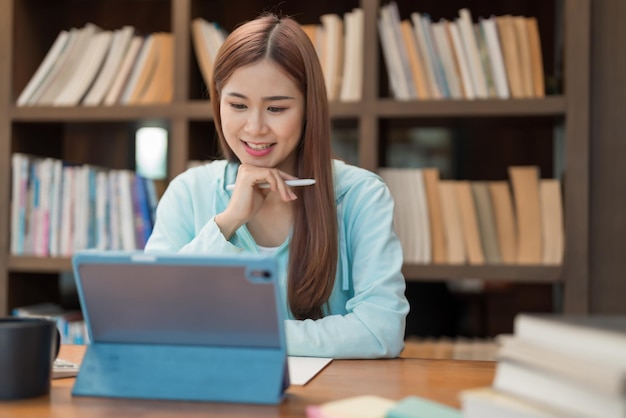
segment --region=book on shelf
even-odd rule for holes
[[[158,58],[161,34],[154,33],[147,36],[145,41],[135,63],[134,63],[132,72],[120,100],[120,104],[139,104],[142,96],[144,94],[153,78],[158,62]]]
[[[542,225],[542,241],[543,245],[542,260],[543,264],[561,264],[563,260],[564,248],[564,226],[563,211],[561,189],[561,182],[557,179],[541,179],[539,185],[541,211]]]
[[[104,96],[103,103],[106,106],[111,106],[119,103],[121,97],[132,72],[137,57],[142,49],[145,39],[142,35],[134,35],[130,41],[129,45],[123,56],[123,59],[117,72],[114,76],[110,87]]]
[[[477,44],[481,66],[485,79],[488,98],[496,98],[497,96],[494,78],[491,67],[489,54],[486,42],[486,36],[480,23],[473,23],[473,29]]]
[[[496,24],[498,31],[502,53],[507,75],[511,97],[516,98],[524,98],[524,84],[522,72],[522,65],[520,59],[520,54],[517,36],[513,16],[510,15],[496,16]]]
[[[332,13],[328,13],[320,16],[320,20],[324,30],[324,47],[323,51],[324,55],[323,66],[322,68],[326,87],[327,95],[329,101],[337,101],[339,97],[340,87],[342,81],[341,76],[343,71],[344,23],[342,19],[338,14]]]
[[[481,241],[486,263],[491,264],[500,264],[502,260],[500,253],[498,238],[496,229],[495,216],[490,196],[487,182],[481,181],[473,181],[471,184],[471,189],[475,204],[479,230]]]
[[[167,103],[171,102],[173,95],[173,64],[174,60],[173,51],[173,37],[171,33],[157,33],[155,36],[156,61],[152,76],[141,94],[137,99],[137,104],[144,104]]]
[[[81,78],[80,75],[86,62],[85,56],[87,56],[92,40],[101,29],[92,23],[88,23],[76,32],[75,42],[67,50],[67,55],[57,63],[58,71],[55,76],[37,101],[38,105],[60,105],[59,98],[62,98],[66,91],[71,91],[76,80]]]
[[[392,96],[398,100],[409,100],[415,97],[415,91],[412,87],[413,83],[409,78],[408,68],[410,71],[410,65],[405,50],[402,50],[404,43],[400,43],[396,37],[394,25],[395,24],[391,9],[393,3],[389,3],[388,5],[381,7],[378,22],[378,28],[385,66],[388,75]]]
[[[447,259],[446,248],[446,240],[439,187],[439,170],[435,168],[426,168],[422,169],[424,181],[425,194],[428,210],[431,251],[431,259],[433,264],[441,264],[446,263]]]
[[[531,58],[531,53],[527,27],[526,18],[522,16],[513,16],[512,18],[515,34],[517,41],[519,56],[519,62],[522,81],[523,97],[529,98],[534,96],[533,73]]]
[[[502,53],[502,48],[498,32],[495,15],[488,18],[480,18],[479,23],[484,34],[486,48],[487,48],[493,81],[497,98],[506,99],[510,97],[508,79]]]
[[[76,46],[79,36],[84,30],[76,28],[72,28],[67,31],[67,39],[59,50],[57,55],[50,51],[44,59],[45,62],[49,57],[54,60],[49,69],[45,73],[40,81],[34,87],[25,104],[30,105],[42,105],[40,101],[43,95],[48,91],[62,71],[65,63],[73,52]],[[57,40],[53,46],[53,49],[58,46],[59,39],[57,36]],[[30,87],[30,81],[27,87]]]
[[[32,104],[32,97],[35,92],[42,84],[56,63],[59,57],[63,52],[67,45],[70,36],[69,31],[62,30],[57,36],[51,47],[33,75],[25,87],[20,94],[16,102],[17,106],[24,106]]]
[[[457,200],[460,214],[467,259],[470,264],[477,265],[485,263],[485,258],[482,246],[475,201],[473,196],[470,182],[465,180],[461,180],[454,183]]]
[[[450,98],[450,91],[443,66],[441,55],[438,53],[437,46],[434,42],[432,28],[432,21],[430,15],[426,13],[419,15],[421,21],[420,26],[423,32],[426,48],[433,66],[433,75],[437,86],[442,98]]]
[[[426,39],[426,32],[430,23],[430,19],[426,16],[423,18],[421,13],[413,12],[410,16],[418,49],[419,55],[422,58],[425,75],[428,86],[429,98],[434,99],[438,99],[445,97],[439,84],[436,74],[437,70],[436,67],[434,54]]]
[[[515,264],[517,261],[517,231],[515,222],[515,216],[509,183],[505,181],[489,181],[488,184],[493,211],[498,243],[502,262],[506,264]]]
[[[485,77],[482,67],[479,50],[474,32],[472,16],[470,10],[467,8],[463,8],[458,11],[459,15],[457,19],[464,48],[467,55],[467,60],[469,64],[469,70],[477,98],[487,98],[488,95]]]
[[[363,82],[364,31],[364,12],[362,8],[354,8],[353,10],[344,14],[344,25],[345,31],[343,53],[344,51],[343,66],[343,73],[341,77],[341,87],[339,95],[339,100],[343,102],[355,102],[361,100],[362,96]]]
[[[196,59],[202,76],[206,86],[210,86],[212,81],[213,56],[211,55],[210,50],[211,46],[206,41],[206,39],[203,34],[203,25],[208,24],[208,22],[204,19],[199,17],[192,20],[191,25],[191,34],[192,44]]]
[[[401,31],[409,60],[413,81],[416,88],[416,95],[418,99],[429,99],[431,95],[428,82],[426,78],[425,69],[423,59],[420,53],[411,23],[407,20],[403,20],[400,25],[401,27]]]
[[[460,99],[464,96],[461,76],[458,71],[456,63],[452,54],[453,50],[449,38],[446,20],[442,19],[431,23],[431,29],[432,39],[440,58],[444,76],[449,90],[450,98],[455,99]]]
[[[526,21],[526,26],[528,34],[528,38],[530,53],[531,67],[534,92],[534,97],[545,97],[545,86],[543,62],[542,51],[539,32],[538,23],[536,17],[529,17],[525,19]]]
[[[213,64],[219,48],[226,38],[226,31],[215,22],[209,21],[200,17],[191,21],[191,33],[193,48],[201,74],[207,88],[211,85],[213,69]]]
[[[88,92],[82,100],[82,104],[86,106],[96,106],[102,103],[107,93],[113,84],[116,75],[120,71],[125,55],[128,50],[134,35],[135,31],[133,27],[127,25],[113,32],[110,48],[100,71]]]
[[[467,261],[463,222],[460,206],[457,196],[457,188],[455,182],[451,180],[441,180],[439,183],[439,192],[441,200],[442,214],[446,239],[446,246],[447,260],[448,264],[462,264]]]
[[[56,106],[75,106],[79,104],[93,83],[101,69],[103,63],[110,48],[113,35],[113,31],[98,31],[92,35],[85,47],[78,63],[76,73],[68,82],[60,93],[56,97],[52,103]]]
[[[446,23],[456,64],[462,83],[461,83],[463,90],[463,98],[471,100],[476,98],[476,97],[470,73],[468,59],[462,41],[458,23],[457,21],[450,21]]]
[[[508,169],[513,192],[517,226],[517,263],[522,264],[541,264],[542,260],[542,230],[541,209],[539,185],[539,168],[536,166],[512,166]]]

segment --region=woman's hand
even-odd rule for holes
[[[248,164],[242,164],[239,168],[233,194],[227,208],[220,214],[215,217],[216,222],[226,239],[230,238],[236,230],[255,216],[262,206],[269,193],[278,192],[282,201],[287,202],[297,199],[296,195],[284,181],[297,178],[276,168],[260,167]],[[269,188],[260,188],[259,184],[269,184]]]

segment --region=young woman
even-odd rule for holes
[[[395,357],[402,351],[408,303],[404,295],[405,283],[401,273],[402,251],[392,226],[393,202],[388,189],[377,175],[331,158],[329,113],[322,70],[312,44],[295,20],[267,14],[240,26],[226,39],[215,60],[213,82],[210,88],[215,124],[226,159],[188,170],[173,180],[159,203],[155,228],[146,246],[146,252],[172,252],[223,255],[246,252],[275,255],[281,270],[278,284],[282,292],[288,353],[292,355],[343,358]],[[296,187],[287,185],[286,180],[315,179],[315,185]]]

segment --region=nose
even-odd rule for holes
[[[255,112],[249,112],[244,129],[245,129],[246,133],[253,135],[256,135],[264,133],[265,127],[265,122],[262,114],[259,112],[253,111]]]

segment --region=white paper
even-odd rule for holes
[[[327,365],[332,361],[332,358],[301,357],[288,356],[288,365],[290,381],[290,384],[295,385],[304,385],[312,379],[316,375]]]

